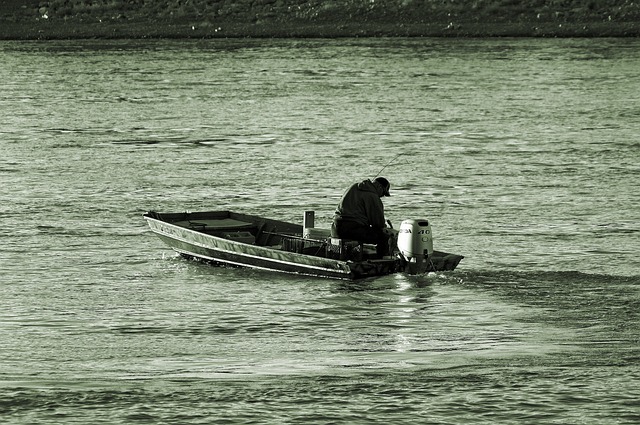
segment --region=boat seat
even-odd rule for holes
[[[204,232],[217,232],[240,231],[248,231],[256,228],[254,223],[228,218],[223,219],[192,220],[173,223],[179,226],[188,228]]]
[[[359,261],[363,260],[364,246],[362,242],[355,240],[336,238],[332,237],[329,244],[327,244],[327,257],[346,261],[347,260]]]

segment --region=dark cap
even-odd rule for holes
[[[388,197],[390,195],[389,191],[390,187],[390,183],[389,182],[386,178],[382,177],[377,177],[374,181],[378,183],[382,186],[383,190],[383,195]]]

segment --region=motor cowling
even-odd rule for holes
[[[411,274],[423,273],[426,270],[428,257],[433,253],[433,241],[431,227],[427,219],[418,220],[408,219],[401,222],[398,235],[397,246],[399,251],[407,262],[407,271]]]

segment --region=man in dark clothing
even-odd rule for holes
[[[379,257],[389,255],[389,235],[386,228],[383,203],[380,199],[384,196],[389,196],[390,183],[385,177],[379,177],[374,180],[366,180],[352,185],[344,194],[338,206],[333,220],[332,231],[332,236],[344,239],[353,239],[362,243],[377,244],[376,252]]]

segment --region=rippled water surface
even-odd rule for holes
[[[3,423],[435,423],[640,423],[640,319],[640,244],[639,159],[640,147],[640,40],[530,40],[343,39],[339,40],[90,41],[0,42],[0,224],[0,418]],[[351,183],[381,172],[392,181],[392,197],[384,199],[388,217],[397,225],[404,218],[430,218],[437,249],[466,255],[456,272],[417,277],[398,275],[352,283],[237,269],[216,268],[178,258],[147,230],[141,216],[147,210],[169,211],[230,209],[301,222],[303,210],[314,209],[318,226],[327,226],[342,191]]]

